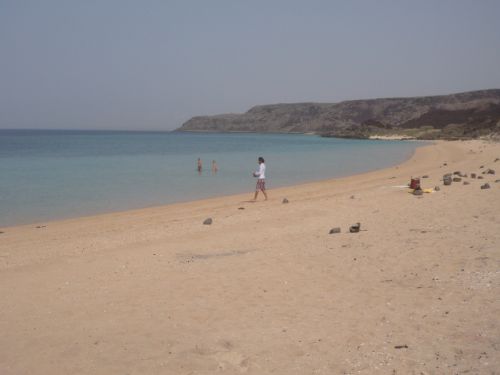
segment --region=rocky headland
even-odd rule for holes
[[[438,96],[395,98],[344,101],[339,103],[298,103],[263,105],[256,106],[242,114],[225,114],[210,116],[199,116],[191,118],[180,127],[178,131],[211,132],[261,132],[284,133],[312,133],[325,136],[354,138],[393,137],[423,139],[470,139],[482,137],[500,137],[500,88]]]

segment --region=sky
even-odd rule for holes
[[[173,130],[193,116],[244,112],[256,105],[301,102],[337,102],[345,100],[385,97],[436,95],[500,87],[500,1],[496,0],[329,0],[210,0],[135,0],[11,0],[0,0],[0,128],[61,129]]]

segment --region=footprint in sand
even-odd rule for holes
[[[218,363],[219,369],[223,370],[235,368],[240,371],[238,372],[244,373],[248,371],[249,367],[249,359],[245,357],[241,354],[236,352],[230,351],[226,352],[218,352],[213,355],[213,357]]]

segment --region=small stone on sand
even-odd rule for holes
[[[356,233],[360,231],[360,224],[359,222],[355,224],[350,227],[349,231],[352,233]]]

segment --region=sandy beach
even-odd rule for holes
[[[481,141],[460,142],[442,142],[419,148],[411,159],[398,166],[355,176],[269,190],[269,200],[250,203],[253,185],[247,194],[33,225],[0,228],[0,375],[69,374],[491,374],[500,374],[500,194],[500,144]],[[414,197],[405,187],[411,176],[425,176],[421,181],[424,188],[441,187],[435,192]],[[469,176],[443,187],[442,175],[458,171]],[[361,222],[361,232],[349,234],[349,225]],[[341,227],[341,233],[328,234],[333,227]],[[203,225],[204,219],[213,218],[213,225]],[[489,182],[489,190],[479,187]],[[489,169],[497,174],[482,174]]]

